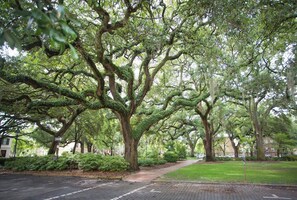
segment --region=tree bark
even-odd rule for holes
[[[256,131],[256,144],[257,156],[257,160],[261,161],[265,160],[265,158],[264,145],[262,132],[258,132],[258,134]]]
[[[138,154],[137,150],[139,141],[139,139],[137,139],[133,138],[131,125],[130,122],[130,118],[127,116],[120,116],[121,131],[124,139],[124,144],[125,148],[124,157],[126,161],[130,164],[130,169],[133,170],[139,170],[138,159]]]
[[[191,144],[190,149],[191,149],[190,153],[190,157],[195,157],[195,146],[194,148]]]
[[[75,154],[78,141],[78,133],[76,129],[76,125],[75,128],[75,138],[74,145],[72,153]]]
[[[265,160],[265,156],[264,147],[263,137],[262,128],[260,122],[258,118],[258,102],[255,102],[255,99],[251,99],[250,104],[250,114],[253,124],[254,132],[256,139],[256,146],[257,160],[261,161]]]
[[[48,151],[48,155],[54,155],[55,154],[57,149],[58,143],[59,142],[55,141],[55,138],[54,138]]]
[[[77,141],[75,141],[74,146],[72,152],[74,154],[75,154],[77,145]]]
[[[81,150],[82,155],[84,152],[84,142],[82,141],[80,142]]]
[[[91,153],[92,152],[92,148],[93,144],[91,142],[87,142],[87,149],[88,153]]]
[[[229,137],[229,138],[231,142],[232,147],[234,151],[234,157],[237,158],[239,157],[239,146],[240,146],[239,142],[237,146],[236,146],[233,138],[231,137]]]
[[[197,143],[198,139],[195,138],[193,142],[188,134],[186,134],[186,136],[190,149],[190,157],[195,157],[195,147]]]
[[[212,132],[209,124],[206,118],[202,118],[201,117],[202,121],[205,131],[205,139],[203,141],[206,157],[206,162],[214,161],[213,153],[212,146],[213,148],[212,141]]]

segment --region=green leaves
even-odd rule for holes
[[[49,33],[50,38],[56,41],[64,44],[67,43],[66,37],[60,32],[54,29],[50,29],[50,35]]]
[[[76,60],[80,58],[79,57],[76,50],[75,49],[71,44],[69,44],[71,56]]]
[[[39,9],[34,9],[33,11],[32,9],[32,13],[31,15],[35,20],[38,24],[38,25],[42,26],[46,26],[47,24],[51,23],[51,20],[48,15],[47,15]]]
[[[17,48],[19,51],[21,48],[21,42],[20,40],[14,32],[14,30],[4,29],[5,30],[1,33],[0,34],[0,46],[4,45],[4,42],[7,42],[8,46],[12,49]]]
[[[69,36],[70,39],[74,39],[78,36],[77,35],[73,29],[68,26],[65,22],[61,22],[60,24],[63,32],[65,34],[63,35]]]

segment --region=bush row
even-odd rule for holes
[[[138,161],[139,166],[144,166],[144,167],[157,165],[161,165],[167,163],[167,161],[163,159],[146,158],[145,158],[139,158]]]
[[[179,157],[174,151],[168,151],[163,154],[164,159],[168,162],[178,162],[176,161],[180,158]]]
[[[0,166],[4,166],[6,161],[14,160],[14,158],[8,158],[0,157]]]
[[[57,160],[54,156],[32,157],[21,157],[10,160],[5,161],[5,168],[17,171],[23,171],[28,170],[32,171],[53,170],[65,170],[80,169],[84,171],[100,170],[103,171],[124,171],[128,169],[129,165],[122,157],[116,156],[104,156],[93,154],[77,154],[75,155],[66,155],[60,156]]]

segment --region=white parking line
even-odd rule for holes
[[[117,197],[110,199],[113,200],[117,200],[129,195],[134,193],[138,191],[146,188],[155,184],[154,182],[153,184],[151,184],[138,188],[134,190],[132,190],[132,191]]]
[[[285,200],[289,200],[292,198],[280,197],[274,194],[273,193],[271,197],[267,196],[263,196],[263,198],[268,199],[280,199]]]
[[[43,200],[50,200],[57,199],[63,197],[69,196],[79,193],[94,189],[104,186],[108,185],[112,185],[114,183],[110,182],[112,183],[106,183],[94,186],[94,187],[87,188],[80,190],[69,193],[64,194],[57,196],[56,196],[49,198]]]

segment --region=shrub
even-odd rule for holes
[[[29,157],[22,157],[20,158],[15,158],[15,159],[8,162],[6,160],[5,164],[5,168],[8,169],[10,169],[16,171],[20,171],[29,170],[30,167],[29,167],[32,163],[33,159]]]
[[[277,157],[273,158],[273,160],[278,161],[297,161],[297,155],[287,155],[289,156]]]
[[[246,157],[246,161],[256,161],[258,159],[254,156],[251,157],[252,156],[250,156],[248,157]]]
[[[80,154],[79,158],[78,159],[78,168],[83,170],[84,171],[89,171],[98,170],[100,165],[101,165],[102,161],[102,157],[101,155],[91,154]]]
[[[128,169],[129,168],[129,164],[124,158],[117,156],[105,156],[107,157],[103,157],[102,161],[98,169],[104,171],[124,171]]]
[[[159,150],[157,149],[152,149],[152,150],[148,152],[145,156],[147,158],[155,159],[159,159],[160,157]]]
[[[23,171],[27,170],[31,171],[52,170],[63,170],[70,169],[70,167],[74,161],[73,161],[71,157],[64,157],[62,156],[57,159],[56,160],[54,156],[44,156],[40,157],[34,156],[36,157],[19,157],[9,161],[5,162],[5,168],[17,171]]]
[[[56,159],[53,157],[50,159],[46,165],[45,169],[48,170],[62,170],[73,169],[72,165],[73,166],[74,165],[78,166],[77,165],[77,161],[75,161],[70,157],[62,156],[61,156],[57,159]]]
[[[165,152],[163,156],[164,156],[164,159],[168,162],[176,162],[178,160],[178,156],[175,152],[171,151],[166,151],[168,152]]]
[[[233,159],[234,158],[228,157],[215,157],[215,161],[232,161]]]
[[[141,166],[145,166],[144,167],[148,166],[161,165],[167,163],[167,161],[163,159],[157,159],[145,158],[141,158],[138,160],[138,164]]]
[[[32,157],[21,157],[10,159],[5,160],[5,168],[16,171],[23,171],[28,170],[32,171],[47,170],[60,170],[77,169],[81,169],[85,171],[99,170],[106,171],[120,171],[129,169],[129,164],[121,157],[116,156],[114,157],[108,156],[103,158],[101,155],[91,154],[79,154],[77,155],[69,154],[64,156],[60,156],[57,160],[54,156]]]
[[[186,147],[185,145],[180,143],[176,143],[175,146],[175,151],[178,156],[179,161],[180,160],[182,160],[186,159],[187,156]]]
[[[31,163],[28,168],[30,168],[28,169],[34,171],[41,170],[39,171],[43,170],[46,170],[46,168],[48,164],[52,159],[53,161],[53,157],[51,156],[45,156],[41,157],[32,157],[31,159]],[[29,157],[28,159],[30,159]]]
[[[139,166],[143,166],[146,167],[155,165],[154,159],[150,158],[139,158],[138,161]]]
[[[6,161],[11,161],[15,159],[13,158],[6,158],[0,157],[0,166],[4,166]]]

